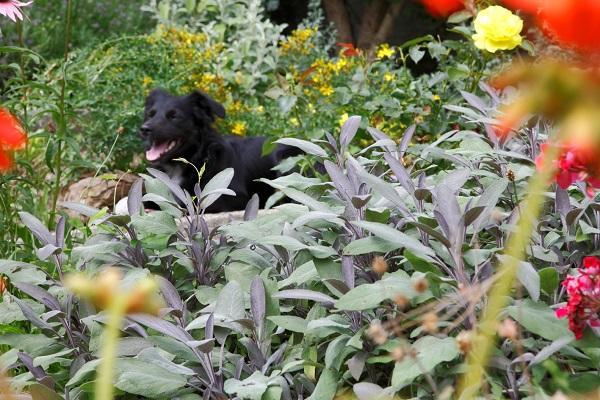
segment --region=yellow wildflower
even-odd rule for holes
[[[231,130],[233,134],[241,136],[244,136],[246,132],[247,126],[246,128],[246,123],[243,121],[236,121],[233,125],[232,129]]]
[[[300,125],[298,118],[294,117],[290,118],[290,123],[295,127],[299,127]]]
[[[148,87],[152,85],[154,81],[153,80],[152,78],[148,76],[144,76],[143,80],[142,81],[142,86],[144,87]]]
[[[334,92],[334,90],[332,86],[330,85],[324,85],[319,88],[319,92],[323,95],[325,96],[329,96],[333,94]]]
[[[493,53],[499,50],[510,50],[521,44],[522,40],[520,33],[523,27],[523,22],[521,18],[507,9],[500,6],[491,6],[478,13],[474,21],[475,33],[472,38],[476,47]]]
[[[261,105],[260,105],[256,107],[255,111],[258,113],[263,113],[264,111],[264,107]]]
[[[308,54],[311,49],[314,48],[314,44],[310,43],[310,39],[315,35],[318,30],[315,26],[311,28],[299,29],[293,31],[288,38],[280,42],[279,50],[282,55],[293,53]]]
[[[382,59],[388,58],[392,57],[395,53],[395,50],[390,47],[389,44],[385,43],[380,45],[377,51],[377,58]]]
[[[394,80],[395,79],[395,75],[394,74],[390,72],[386,72],[383,77],[385,82],[390,82]]]
[[[343,113],[338,121],[339,126],[341,127],[349,118],[349,117],[348,113]]]
[[[440,101],[441,99],[441,97],[439,95],[435,94],[432,97],[432,99],[435,101]]]

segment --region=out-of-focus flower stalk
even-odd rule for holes
[[[96,395],[96,400],[112,400],[114,392],[113,381],[119,334],[122,323],[129,300],[130,295],[118,293],[114,296],[107,310],[108,314],[108,322],[104,332],[104,339],[102,344],[101,361],[98,372],[95,389]]]
[[[14,400],[15,398],[13,394],[10,386],[10,382],[8,378],[5,374],[5,372],[2,368],[2,366],[0,366],[0,399],[7,400]]]
[[[552,146],[548,152],[541,169],[531,179],[528,185],[528,191],[516,229],[509,237],[505,252],[506,256],[496,276],[496,281],[490,291],[488,302],[476,335],[472,343],[473,351],[469,352],[467,359],[467,371],[463,376],[459,385],[457,398],[464,400],[469,400],[477,397],[481,386],[485,368],[488,364],[497,329],[499,318],[499,314],[506,305],[506,301],[514,284],[518,266],[524,255],[536,220],[541,212],[544,201],[544,191],[551,181],[554,175],[554,162],[558,154],[557,146]]]

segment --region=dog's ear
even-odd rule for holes
[[[213,121],[216,119],[215,117],[225,118],[226,114],[224,107],[221,104],[214,100],[206,94],[198,90],[191,93],[188,97],[192,104],[195,110],[197,109],[205,114],[208,114]]]
[[[169,94],[164,90],[160,88],[156,88],[151,91],[147,97],[145,103],[145,107],[148,107],[152,105],[160,98],[169,96]]]

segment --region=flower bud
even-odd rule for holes
[[[379,345],[385,344],[388,338],[388,333],[383,327],[379,321],[372,322],[367,330],[367,334],[371,340],[375,343]]]
[[[375,256],[372,262],[372,268],[374,272],[378,275],[382,275],[386,272],[388,271],[388,264],[386,260],[381,256]]]

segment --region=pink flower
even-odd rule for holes
[[[23,15],[20,9],[22,7],[29,6],[33,1],[26,2],[22,2],[17,0],[0,0],[0,14],[9,17],[14,23],[18,19],[23,21]]]
[[[599,158],[593,146],[588,143],[582,144],[573,141],[570,143],[566,143],[560,146],[559,154],[555,162],[554,167],[556,168],[555,179],[557,183],[561,188],[566,189],[574,182],[581,181],[586,183],[588,196],[593,197],[595,188],[600,188],[599,167]],[[551,145],[547,143],[541,145],[541,153],[536,159],[536,167],[541,170],[544,163],[545,154]]]
[[[578,269],[578,275],[574,276],[567,276],[562,285],[567,289],[568,301],[566,306],[560,308],[555,311],[557,318],[569,317],[569,329],[574,333],[577,340],[582,339],[584,331],[587,325],[594,327],[600,327],[600,258],[593,256],[583,258],[583,267]]]

